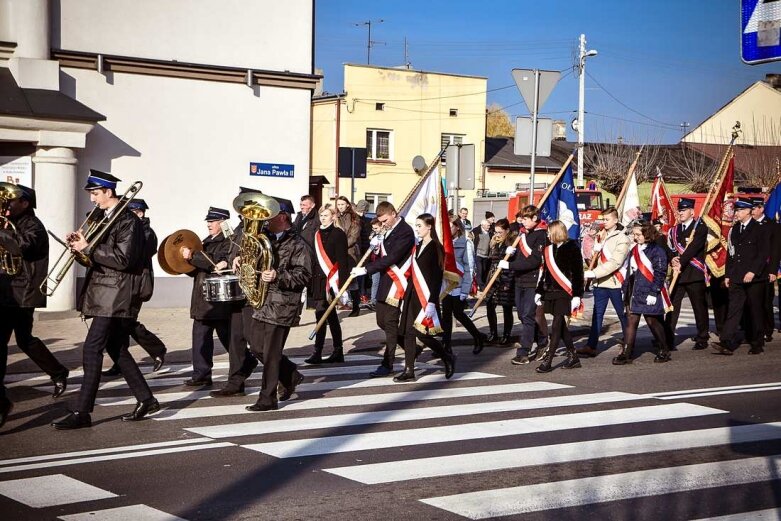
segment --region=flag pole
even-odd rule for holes
[[[352,281],[355,277],[350,275],[334,297],[329,306],[308,337],[312,341],[319,330],[325,323],[341,297],[347,290]],[[401,208],[406,205],[410,198],[416,191],[441,161],[442,154],[445,152],[443,148],[429,167],[424,175],[418,180],[402,203],[399,208]],[[362,267],[368,258],[372,250],[370,247],[364,254],[356,266],[357,267]]]
[[[537,208],[542,208],[545,202],[572,161],[574,157],[574,151],[567,159],[546,190],[542,197],[538,202]],[[501,272],[502,268],[497,267],[493,275],[487,284],[481,295],[476,302],[469,314],[470,318],[474,316],[477,309],[482,303]],[[511,247],[516,248],[521,238],[521,234],[518,234]],[[511,255],[506,254],[503,259],[506,261],[510,259]]]

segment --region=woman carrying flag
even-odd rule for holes
[[[657,364],[670,361],[669,347],[665,333],[664,316],[666,310],[671,305],[665,282],[667,271],[667,255],[664,249],[656,243],[658,232],[651,222],[633,224],[631,235],[636,244],[630,251],[628,257],[628,272],[623,284],[623,289],[627,311],[627,323],[624,341],[620,354],[611,360],[614,365],[623,365],[632,363],[632,354],[641,315],[643,316],[659,348],[659,352],[654,359]]]
[[[341,285],[348,277],[348,254],[347,237],[344,231],[338,227],[336,208],[332,207],[322,207],[319,211],[320,226],[314,237],[314,244],[316,265],[313,270],[311,290],[311,298],[314,303],[316,322],[321,319],[332,300],[338,292]],[[305,362],[310,364],[331,363],[339,363],[344,362],[342,333],[337,313],[330,313],[327,321],[333,340],[333,353],[327,358],[322,360],[321,355],[324,347],[326,328],[322,327],[316,332],[314,353]]]
[[[515,303],[515,277],[514,272],[507,263],[506,269],[504,265],[494,285],[490,288],[486,301],[486,312],[489,324],[490,334],[484,343],[505,345],[509,343],[513,325],[513,307]],[[485,280],[490,280],[503,261],[507,248],[512,246],[517,234],[510,231],[510,222],[506,219],[500,219],[495,224],[495,230],[489,248],[489,257],[491,261],[491,266]],[[497,306],[501,306],[504,314],[503,331],[502,337],[498,338]]]
[[[438,238],[434,228],[435,218],[430,214],[424,213],[416,219],[415,230],[419,240],[412,250],[412,262],[409,271],[409,280],[403,297],[399,331],[404,335],[405,371],[394,378],[395,383],[416,380],[414,369],[417,352],[416,340],[419,340],[437,354],[444,362],[446,379],[453,376],[455,359],[451,352],[446,351],[438,340],[434,336],[442,333],[439,317],[439,300],[444,270],[444,249]]]

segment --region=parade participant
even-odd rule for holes
[[[513,305],[515,301],[514,274],[511,269],[503,269],[494,284],[488,291],[486,299],[486,314],[488,319],[490,331],[486,343],[504,345],[509,343],[513,325]],[[500,219],[495,224],[495,232],[490,244],[489,255],[491,265],[486,279],[490,281],[505,255],[507,247],[512,245],[516,235],[509,232],[510,225],[507,219]],[[501,306],[504,316],[502,337],[498,337],[497,306]]]
[[[483,291],[487,280],[487,274],[490,269],[491,261],[489,254],[490,245],[493,234],[489,221],[485,218],[480,224],[479,228],[473,230],[473,240],[476,257],[475,270],[475,276],[477,280],[478,291]]]
[[[38,290],[47,273],[49,243],[45,227],[35,214],[36,196],[34,189],[18,185],[22,195],[8,202],[5,219],[0,218],[0,234],[3,240],[18,246],[21,256],[18,274],[11,275],[0,268],[0,428],[4,424],[12,407],[3,382],[6,372],[9,341],[13,332],[18,347],[50,377],[54,384],[53,398],[59,397],[67,387],[68,370],[54,356],[43,342],[32,334],[35,308],[46,308],[46,296]]]
[[[361,230],[359,243],[360,247],[360,258],[369,250],[372,233],[372,228],[371,224],[372,218],[366,215],[371,205],[368,201],[361,199],[355,206],[355,212],[360,218],[361,226]],[[373,281],[373,277],[365,277],[359,280],[360,292],[360,302],[365,305],[369,304],[370,300],[371,285]]]
[[[764,304],[763,308],[764,320],[763,331],[765,342],[770,342],[775,328],[775,319],[773,309],[773,305],[775,297],[775,286],[779,263],[781,260],[781,225],[769,218],[765,214],[765,203],[764,199],[760,197],[750,199],[753,205],[751,212],[752,218],[759,224],[770,249],[770,253],[768,261],[768,282],[765,289]]]
[[[513,255],[509,261],[500,261],[498,265],[505,270],[509,269],[514,277],[514,300],[521,326],[519,346],[511,363],[515,365],[523,365],[529,363],[537,325],[536,318],[537,306],[535,302],[535,294],[542,262],[542,253],[546,243],[546,234],[544,230],[538,230],[539,220],[539,210],[536,206],[528,205],[519,211],[521,228],[520,227],[521,238],[516,249],[509,245],[503,253]],[[538,342],[538,353],[540,347]]]
[[[372,231],[369,243],[369,247],[372,251],[369,257],[369,262],[374,262],[380,257],[381,251],[380,245],[383,238],[383,227],[379,220],[376,217],[371,220],[371,227]],[[370,310],[374,311],[377,303],[377,296],[381,273],[377,272],[368,277],[371,279],[371,288],[369,304],[368,306]]]
[[[265,411],[278,409],[278,401],[284,401],[290,398],[304,378],[294,363],[282,353],[291,327],[298,326],[303,308],[301,293],[310,283],[312,278],[312,261],[306,245],[294,232],[290,216],[292,209],[284,200],[276,199],[281,202],[279,214],[269,220],[266,228],[271,240],[274,262],[272,268],[261,272],[259,278],[268,285],[266,298],[262,305],[253,312],[252,338],[250,345],[253,353],[263,364],[262,381],[258,399],[255,404],[245,407],[250,411]],[[282,385],[282,392],[277,396],[278,383]]]
[[[315,321],[319,321],[325,313],[330,303],[339,291],[342,282],[347,280],[349,271],[348,267],[347,238],[343,230],[336,225],[337,212],[333,207],[322,207],[319,211],[320,226],[315,235],[315,252],[316,262],[313,270],[310,297],[315,304]],[[338,363],[344,362],[342,332],[337,313],[329,313],[327,320],[327,325],[330,330],[333,341],[333,351],[328,358],[322,359],[321,355],[324,347],[326,328],[324,324],[316,333],[314,353],[304,361],[309,364]]]
[[[704,260],[707,237],[707,226],[699,219],[694,220],[694,200],[682,197],[678,203],[678,224],[670,229],[668,241],[674,255],[671,263],[673,270],[679,274],[670,296],[672,301],[673,311],[667,314],[665,323],[667,336],[667,344],[670,350],[675,350],[675,333],[681,306],[684,296],[688,296],[694,313],[697,332],[694,350],[707,348],[709,336],[708,312],[706,298],[706,282],[710,277]]]
[[[143,252],[144,266],[142,277],[142,284],[140,294],[142,302],[146,302],[151,299],[154,287],[153,258],[157,252],[158,240],[156,235],[150,224],[150,219],[146,216],[146,212],[149,208],[145,200],[136,198],[128,203],[127,208],[133,212],[141,221],[145,239]],[[153,372],[157,372],[163,366],[167,350],[165,344],[153,333],[148,330],[140,321],[136,320],[130,330],[130,336],[149,354],[153,361]],[[116,376],[120,374],[120,369],[117,363],[117,357],[120,350],[118,346],[109,346],[107,352],[114,362],[111,368],[103,372],[103,376]]]
[[[354,212],[351,202],[344,196],[339,196],[336,200],[336,208],[338,212],[338,226],[343,230],[347,237],[347,245],[350,264],[349,269],[355,267],[360,259],[360,245],[359,245],[362,226],[360,217]],[[359,284],[358,280],[354,280],[348,289],[352,303],[352,311],[348,316],[352,317],[360,315],[360,299]]]
[[[730,230],[728,238],[728,253],[725,271],[725,284],[729,292],[729,302],[727,315],[719,344],[712,345],[714,349],[723,355],[732,355],[739,345],[737,338],[738,328],[745,312],[745,323],[746,339],[752,344],[748,354],[763,354],[764,337],[763,333],[764,321],[763,306],[768,278],[768,262],[771,246],[761,225],[751,217],[752,202],[738,199],[735,203],[735,222]]]
[[[584,290],[583,277],[583,259],[576,241],[569,239],[566,226],[560,221],[553,221],[548,226],[547,232],[550,244],[545,247],[543,257],[543,272],[538,285],[535,299],[538,303],[542,302],[545,313],[553,315],[550,343],[542,362],[535,370],[539,373],[546,373],[552,371],[552,361],[560,340],[564,341],[567,352],[567,360],[562,364],[562,368],[569,369],[581,367],[568,326],[568,319],[572,311],[579,308]]]
[[[474,254],[473,243],[466,238],[462,220],[457,218],[450,221],[451,231],[455,259],[458,270],[463,272],[461,284],[444,297],[441,308],[441,323],[443,330],[443,346],[448,352],[452,352],[452,332],[454,316],[467,330],[473,338],[474,343],[473,354],[479,354],[483,349],[485,339],[465,312],[466,301],[472,285],[472,274],[474,270]]]
[[[213,336],[215,332],[226,351],[229,349],[231,336],[230,318],[231,314],[231,302],[210,302],[205,299],[202,287],[207,275],[227,268],[229,251],[231,243],[225,238],[221,230],[221,223],[231,217],[228,210],[210,206],[205,219],[209,235],[202,242],[204,251],[194,251],[186,247],[181,248],[181,255],[196,269],[188,274],[193,278],[193,286],[191,298],[190,315],[193,320],[192,333],[192,356],[193,372],[192,377],[183,383],[188,386],[211,386],[214,348]]]
[[[83,380],[74,411],[64,418],[51,423],[57,430],[91,427],[91,415],[100,382],[103,352],[109,345],[120,345],[118,361],[122,375],[137,400],[136,406],[132,412],[121,416],[122,421],[137,421],[159,410],[159,405],[137,365],[127,350],[127,339],[132,325],[137,318],[141,303],[138,291],[144,263],[143,253],[144,241],[142,226],[137,217],[121,205],[115,191],[119,178],[92,169],[85,188],[92,202],[104,212],[109,228],[96,243],[90,245],[80,229],[67,239],[72,250],[89,256],[92,265],[87,270],[78,303],[78,309],[84,317],[92,319],[83,347]]]
[[[414,370],[417,353],[417,339],[434,352],[444,363],[446,379],[451,378],[454,372],[455,357],[452,353],[444,349],[442,344],[433,336],[442,333],[439,317],[439,296],[443,278],[444,250],[434,229],[435,219],[431,214],[423,213],[416,219],[415,228],[419,242],[412,249],[411,255],[412,263],[409,269],[410,275],[403,299],[400,327],[404,334],[405,370],[394,378],[395,382],[415,381],[416,377]]]
[[[314,235],[318,227],[318,219],[317,212],[315,208],[316,204],[314,197],[308,194],[300,197],[300,211],[296,216],[293,225],[295,232],[307,242],[311,248],[313,241]]]
[[[660,350],[653,360],[657,363],[667,362],[671,360],[665,334],[664,320],[665,308],[670,303],[665,284],[668,263],[666,251],[655,241],[659,234],[653,224],[636,222],[632,227],[632,236],[636,244],[629,252],[628,270],[622,285],[628,308],[628,313],[624,335],[624,341],[619,354],[612,361],[613,365],[632,364],[632,354],[636,341],[637,331],[642,314]]]
[[[362,267],[356,267],[351,270],[351,275],[355,277],[382,273],[378,286],[376,310],[376,324],[385,333],[386,345],[381,365],[369,374],[372,378],[392,375],[396,349],[398,345],[403,345],[403,339],[399,335],[400,304],[408,285],[405,274],[411,263],[410,253],[415,243],[415,236],[411,227],[397,214],[394,206],[388,200],[377,204],[376,215],[385,232],[380,247],[380,257]]]
[[[510,225],[510,232],[515,234],[519,234],[523,228],[523,209],[517,211],[514,217],[514,221]]]
[[[459,219],[465,231],[465,233],[469,233],[472,229],[472,224],[468,217],[468,208],[461,208],[459,211]]]
[[[622,300],[622,285],[624,281],[624,274],[622,270],[630,245],[629,237],[621,230],[616,227],[619,221],[618,211],[611,207],[602,211],[600,217],[604,226],[597,236],[597,240],[594,244],[594,253],[598,256],[596,265],[593,270],[589,270],[584,273],[584,279],[594,279],[592,292],[594,297],[593,312],[590,332],[586,345],[577,350],[577,355],[593,357],[597,355],[597,348],[605,314],[610,301],[619,319],[624,339],[626,338],[626,319],[624,307]]]

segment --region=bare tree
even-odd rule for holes
[[[670,149],[667,158],[667,162],[676,177],[684,180],[689,189],[693,192],[707,192],[710,188],[717,171],[719,164],[707,155],[702,153],[695,148],[686,143],[682,142],[677,146]],[[718,148],[726,150],[726,146]],[[723,155],[723,150],[718,155]]]
[[[508,114],[500,105],[494,103],[488,107],[486,115],[486,133],[487,137],[513,137],[515,134],[515,130]]]
[[[761,123],[752,119],[752,134],[753,138],[739,146],[736,152],[736,163],[745,181],[749,186],[773,188],[779,181],[779,161],[781,161],[781,120],[774,121],[764,117]]]
[[[615,195],[619,194],[626,180],[629,169],[637,154],[640,149],[640,145],[630,145],[622,143],[596,143],[589,145],[586,160],[586,169],[596,177],[602,189]],[[651,179],[655,175],[657,167],[663,168],[666,161],[666,155],[660,146],[648,143],[643,149],[635,169],[635,175],[638,183]]]

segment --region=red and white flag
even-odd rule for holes
[[[651,218],[654,220],[659,219],[662,223],[662,233],[666,235],[671,227],[675,225],[675,210],[667,190],[660,170],[652,185],[651,198]]]
[[[734,201],[731,196],[734,192],[734,156],[729,159],[725,174],[721,177],[721,183],[707,214],[702,218],[708,229],[708,235],[705,260],[709,271],[713,276],[718,277],[724,276],[727,257],[727,239],[733,219]]]

